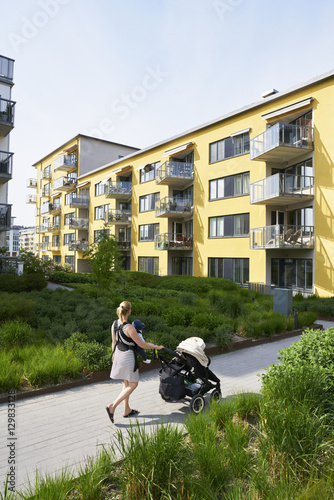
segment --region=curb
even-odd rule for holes
[[[110,376],[110,370],[100,371],[101,372],[90,373],[88,378],[84,380],[79,380],[28,391],[15,394],[15,401],[22,400],[43,395],[51,394],[74,388],[85,386],[90,384],[108,380]],[[219,346],[208,347],[205,352],[208,356],[217,355],[242,349],[255,346],[269,343],[301,335],[305,328],[297,330],[295,330],[278,335],[272,338],[248,339],[233,342],[223,349]],[[144,373],[160,367],[160,363],[159,360],[155,360],[148,364],[143,364],[139,366],[139,372]],[[8,401],[8,396],[0,396],[0,404],[7,403]],[[322,330],[324,327],[320,324],[313,324],[310,328]],[[11,392],[11,398],[14,396]]]

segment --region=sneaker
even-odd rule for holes
[[[151,361],[150,359],[145,359],[147,360],[143,360],[143,362],[148,364],[152,362]]]

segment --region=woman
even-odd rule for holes
[[[123,417],[127,418],[139,413],[138,411],[130,408],[129,403],[129,397],[138,385],[139,379],[139,372],[136,360],[135,350],[136,344],[145,349],[156,349],[160,350],[164,347],[143,341],[139,336],[135,328],[130,324],[126,322],[131,313],[131,304],[127,301],[123,301],[117,309],[117,315],[119,319],[114,322],[111,329],[112,335],[113,363],[111,371],[110,378],[115,379],[124,379],[123,389],[114,402],[110,404],[105,408],[112,423],[114,423],[114,414],[117,406],[123,401],[124,403],[124,410]]]

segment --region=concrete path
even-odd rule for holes
[[[55,473],[66,466],[76,472],[84,462],[86,457],[95,455],[101,446],[110,444],[118,429],[125,433],[130,425],[130,419],[123,419],[121,405],[117,408],[115,416],[115,425],[111,425],[104,407],[120,393],[122,383],[110,380],[53,394],[36,397],[16,402],[14,406],[7,404],[0,405],[0,434],[1,440],[0,463],[0,490],[3,491],[3,483],[9,468],[9,459],[14,459],[16,490],[26,486],[29,478],[34,484],[37,469],[41,475]],[[257,374],[263,373],[265,367],[277,362],[278,352],[300,338],[299,336],[212,357],[211,369],[220,378],[223,397],[240,392],[260,392],[261,381]],[[146,426],[147,430],[159,422],[169,422],[181,425],[189,411],[189,400],[172,403],[168,403],[162,400],[158,392],[159,386],[158,370],[153,370],[141,375],[139,387],[131,397],[131,407],[140,410],[138,422]],[[8,428],[9,416],[14,414],[15,409],[15,430]],[[321,321],[326,329],[334,324]]]

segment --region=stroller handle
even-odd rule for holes
[[[174,352],[173,350],[166,347],[165,347],[162,349],[160,350],[168,353],[174,356],[178,356],[178,354],[175,350]]]

